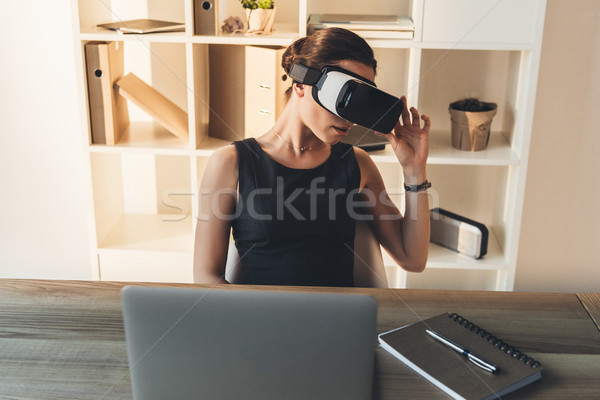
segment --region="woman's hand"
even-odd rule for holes
[[[406,105],[406,97],[402,95],[401,99],[404,104],[401,117],[396,124],[393,130],[388,134],[376,133],[379,135],[387,138],[391,145],[404,171],[405,176],[411,176],[416,177],[424,173],[429,150],[429,136],[431,123],[429,118],[425,115],[420,116],[418,110],[412,106],[409,110]],[[421,118],[423,121],[423,127],[421,127]]]

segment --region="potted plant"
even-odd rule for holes
[[[461,150],[476,151],[482,150],[486,148],[489,141],[492,120],[497,111],[497,103],[482,102],[475,98],[466,98],[451,103],[449,107],[449,112],[451,116],[452,128],[452,143],[453,147]]]
[[[240,0],[243,6],[246,10],[246,15],[248,26],[248,33],[259,34],[271,33],[275,12],[275,5],[273,0]]]

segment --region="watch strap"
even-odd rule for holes
[[[417,192],[426,190],[432,186],[430,181],[426,180],[422,183],[417,185],[410,185],[404,184],[404,189],[408,192]]]

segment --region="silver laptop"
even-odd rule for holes
[[[126,286],[121,292],[126,340],[134,400],[167,399],[278,399],[371,399],[376,331],[376,299],[365,295],[243,290],[169,288]]]

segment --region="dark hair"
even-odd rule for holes
[[[376,73],[377,62],[374,57],[373,50],[364,39],[353,32],[342,28],[329,28],[316,31],[310,35],[297,40],[287,48],[282,57],[282,67],[288,75],[293,63],[300,63],[310,67],[320,69],[327,65],[332,65],[344,60],[349,60],[356,61],[371,67]],[[289,98],[291,91],[291,87],[286,90],[286,97]]]

